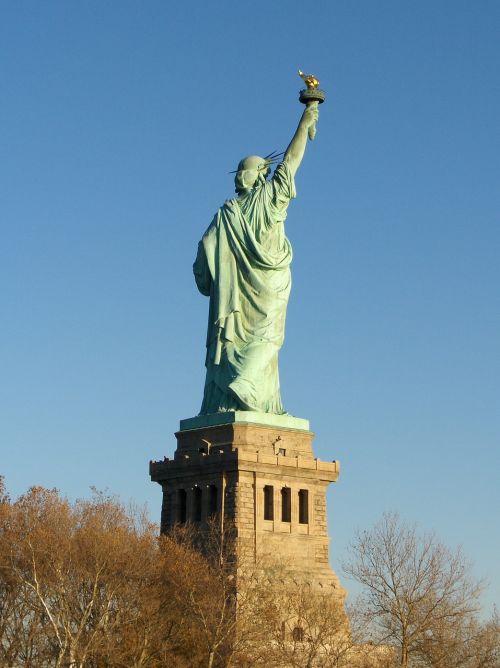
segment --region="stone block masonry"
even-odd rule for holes
[[[190,522],[202,528],[211,516],[233,524],[239,551],[239,568],[252,567],[262,559],[272,559],[275,564],[279,562],[298,576],[323,586],[331,585],[343,599],[345,593],[329,564],[326,507],[326,492],[328,485],[338,479],[340,467],[338,461],[324,462],[314,457],[312,449],[313,432],[303,428],[307,421],[298,419],[292,426],[261,424],[238,420],[231,413],[224,424],[213,424],[214,420],[199,425],[200,418],[182,421],[183,429],[176,433],[177,445],[173,458],[150,463],[150,478],[161,485],[163,492],[161,530],[166,533],[176,525]]]

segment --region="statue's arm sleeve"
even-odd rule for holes
[[[193,271],[198,289],[204,296],[210,296],[210,292],[212,279],[203,242],[201,240],[198,245],[197,257],[193,265]]]
[[[278,165],[270,182],[271,190],[271,199],[274,206],[281,212],[286,211],[290,200],[296,197],[295,179],[287,162],[283,162]]]

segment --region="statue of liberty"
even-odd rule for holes
[[[294,178],[304,154],[308,136],[313,139],[318,118],[318,103],[323,99],[312,94],[318,83],[312,87],[304,77],[308,88],[301,95],[310,91],[312,96],[301,99],[306,105],[296,131],[284,155],[250,156],[240,161],[235,177],[236,197],[226,201],[218,211],[199,244],[193,269],[198,290],[210,298],[206,347],[206,379],[200,415],[243,410],[277,414],[285,414],[281,399],[278,368],[278,354],[284,340],[286,310],[291,286],[290,264],[292,259],[292,248],[283,228],[289,203],[296,195]],[[279,163],[270,179],[271,165]]]

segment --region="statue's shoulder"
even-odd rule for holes
[[[229,218],[234,211],[239,209],[236,197],[225,201],[215,214],[211,222],[206,230],[204,234],[204,239],[216,233],[220,226],[222,217]]]
[[[219,210],[218,215],[222,214],[231,216],[231,215],[236,213],[240,213],[241,199],[240,197],[233,198],[227,199]]]
[[[279,164],[275,170],[270,183],[271,184],[273,200],[279,200],[282,204],[291,199],[296,198],[295,182],[293,174],[287,161],[285,160]]]
[[[282,162],[278,164],[273,174],[272,179],[281,179],[285,178],[287,179],[291,177],[291,171],[287,160],[283,160]]]

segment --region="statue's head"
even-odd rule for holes
[[[269,174],[271,170],[269,161],[265,158],[257,156],[248,156],[240,161],[235,177],[235,190],[238,194],[251,189],[260,182],[264,182]]]

